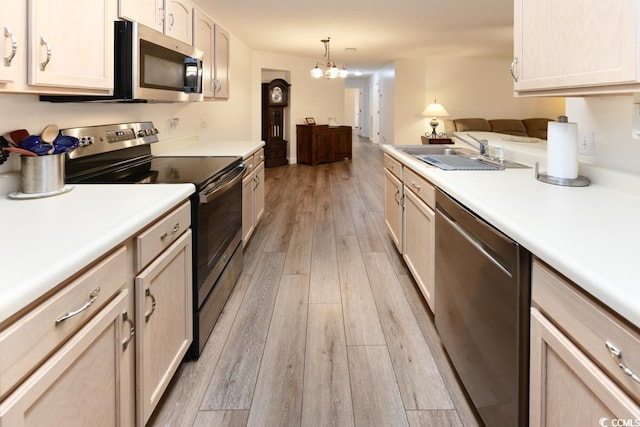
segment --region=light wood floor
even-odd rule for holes
[[[447,426],[474,426],[478,424],[459,386],[441,347],[431,314],[386,232],[383,216],[382,151],[375,145],[355,137],[353,160],[315,166],[291,165],[265,170],[266,212],[245,250],[244,269],[199,361],[183,363],[150,423],[159,426]]]

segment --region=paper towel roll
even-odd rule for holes
[[[577,123],[557,122],[548,122],[547,149],[547,159],[548,175],[558,178],[569,179],[575,179],[578,175],[578,132]]]

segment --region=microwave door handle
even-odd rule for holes
[[[199,193],[199,198],[200,204],[205,204],[210,202],[214,200],[219,196],[225,191],[234,185],[242,179],[246,166],[243,164],[241,164],[233,170],[230,174],[233,174],[233,178],[221,186],[217,188],[212,188],[212,186],[209,186]]]

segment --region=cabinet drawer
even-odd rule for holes
[[[435,209],[435,188],[432,184],[409,168],[405,167],[403,171],[403,179],[404,185],[416,194],[424,202],[433,209]]]
[[[253,169],[255,165],[255,155],[250,155],[250,156],[242,161],[242,162],[246,167],[245,175],[250,174]]]
[[[67,285],[33,310],[0,333],[0,378],[0,396],[4,397],[13,388],[47,357],[81,327],[127,283],[128,260],[126,248],[123,246],[112,253],[88,271]]]
[[[390,156],[386,154],[385,153],[383,160],[384,167],[386,168],[391,172],[397,177],[402,180],[402,164]]]
[[[540,309],[607,373],[638,402],[640,402],[640,385],[618,365],[621,364],[631,370],[636,376],[640,377],[640,333],[636,328],[623,322],[613,313],[598,303],[539,260],[534,259],[532,271],[532,304]],[[609,345],[620,351],[620,357],[613,357]]]
[[[257,166],[257,165],[265,160],[264,148],[261,148],[253,155],[254,159],[254,165]]]
[[[135,238],[136,248],[136,271],[140,271],[159,254],[168,247],[190,227],[191,221],[191,216],[190,203],[188,201],[167,215]]]

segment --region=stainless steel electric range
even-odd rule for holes
[[[194,338],[190,353],[193,358],[198,358],[242,269],[243,253],[241,242],[242,234],[242,177],[245,169],[240,157],[177,157],[155,156],[151,154],[150,144],[158,141],[158,131],[151,122],[141,122],[63,129],[61,133],[79,138],[81,146],[68,154],[65,165],[66,183],[139,183],[143,184],[162,183],[193,183],[197,190],[191,198],[193,253]]]

